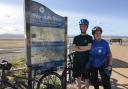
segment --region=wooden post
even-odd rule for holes
[[[31,65],[31,42],[30,29],[30,6],[31,0],[24,0],[24,18],[25,20],[24,21],[25,25],[24,23],[25,27],[25,29],[26,35],[25,33],[26,39],[25,37],[26,41],[26,54],[27,62],[27,66],[30,65]],[[31,80],[32,76],[32,72],[30,68],[28,68],[28,89],[32,89],[32,81]]]

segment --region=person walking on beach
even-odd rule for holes
[[[88,89],[89,87],[89,77],[88,73],[89,74],[85,67],[88,62],[89,58],[89,50],[91,49],[92,37],[86,33],[87,29],[88,29],[89,21],[86,19],[81,19],[79,23],[81,32],[81,34],[74,37],[73,43],[72,50],[76,52],[74,52],[73,69],[73,77],[76,78],[77,82],[77,85],[78,89],[81,89],[81,81],[83,77],[85,80],[85,89]]]
[[[110,48],[108,42],[101,38],[102,30],[102,28],[98,26],[94,27],[92,31],[92,35],[94,36],[94,41],[93,39],[92,47],[90,51],[90,59],[88,63],[88,68],[90,69],[91,73],[92,84],[93,84],[95,89],[99,89],[98,78],[98,71],[100,74],[101,78],[104,89],[111,89],[110,76],[111,76],[112,66],[112,56]]]

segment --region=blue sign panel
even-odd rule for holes
[[[66,25],[65,18],[56,14],[48,8],[45,6],[41,4],[34,1],[31,2],[30,17],[30,25],[31,43],[31,64],[38,65],[38,66],[42,66],[42,69],[48,69],[57,67],[64,66],[65,57],[66,51],[65,52],[66,46],[66,38],[65,40],[66,31],[65,27]]]
[[[64,17],[62,17],[56,14],[48,8],[41,4],[36,2],[32,1],[31,6],[31,10],[30,8],[31,13],[30,18],[30,24],[33,26],[50,27],[61,28],[63,28],[65,27],[65,22]]]

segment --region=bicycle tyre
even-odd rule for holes
[[[73,80],[72,75],[72,71],[70,70],[66,71],[68,72],[67,75],[68,78],[67,81],[68,82],[71,84]]]
[[[18,89],[28,89],[28,86],[25,84],[21,82],[19,82],[15,84],[15,87]]]
[[[1,85],[0,83],[0,89],[17,89],[15,86],[8,82],[5,82]]]
[[[47,72],[49,73],[45,73],[39,80],[38,84],[37,85],[37,89],[63,89],[62,86],[62,78],[58,73],[54,72]],[[56,81],[53,81],[51,78],[55,79]],[[58,79],[56,79],[56,78],[57,78]]]

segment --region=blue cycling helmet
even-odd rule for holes
[[[86,19],[82,19],[79,21],[79,25],[89,25],[89,21]]]
[[[97,26],[95,26],[92,30],[92,35],[96,34],[95,33],[95,32],[100,31],[102,33],[103,32],[101,27]]]

